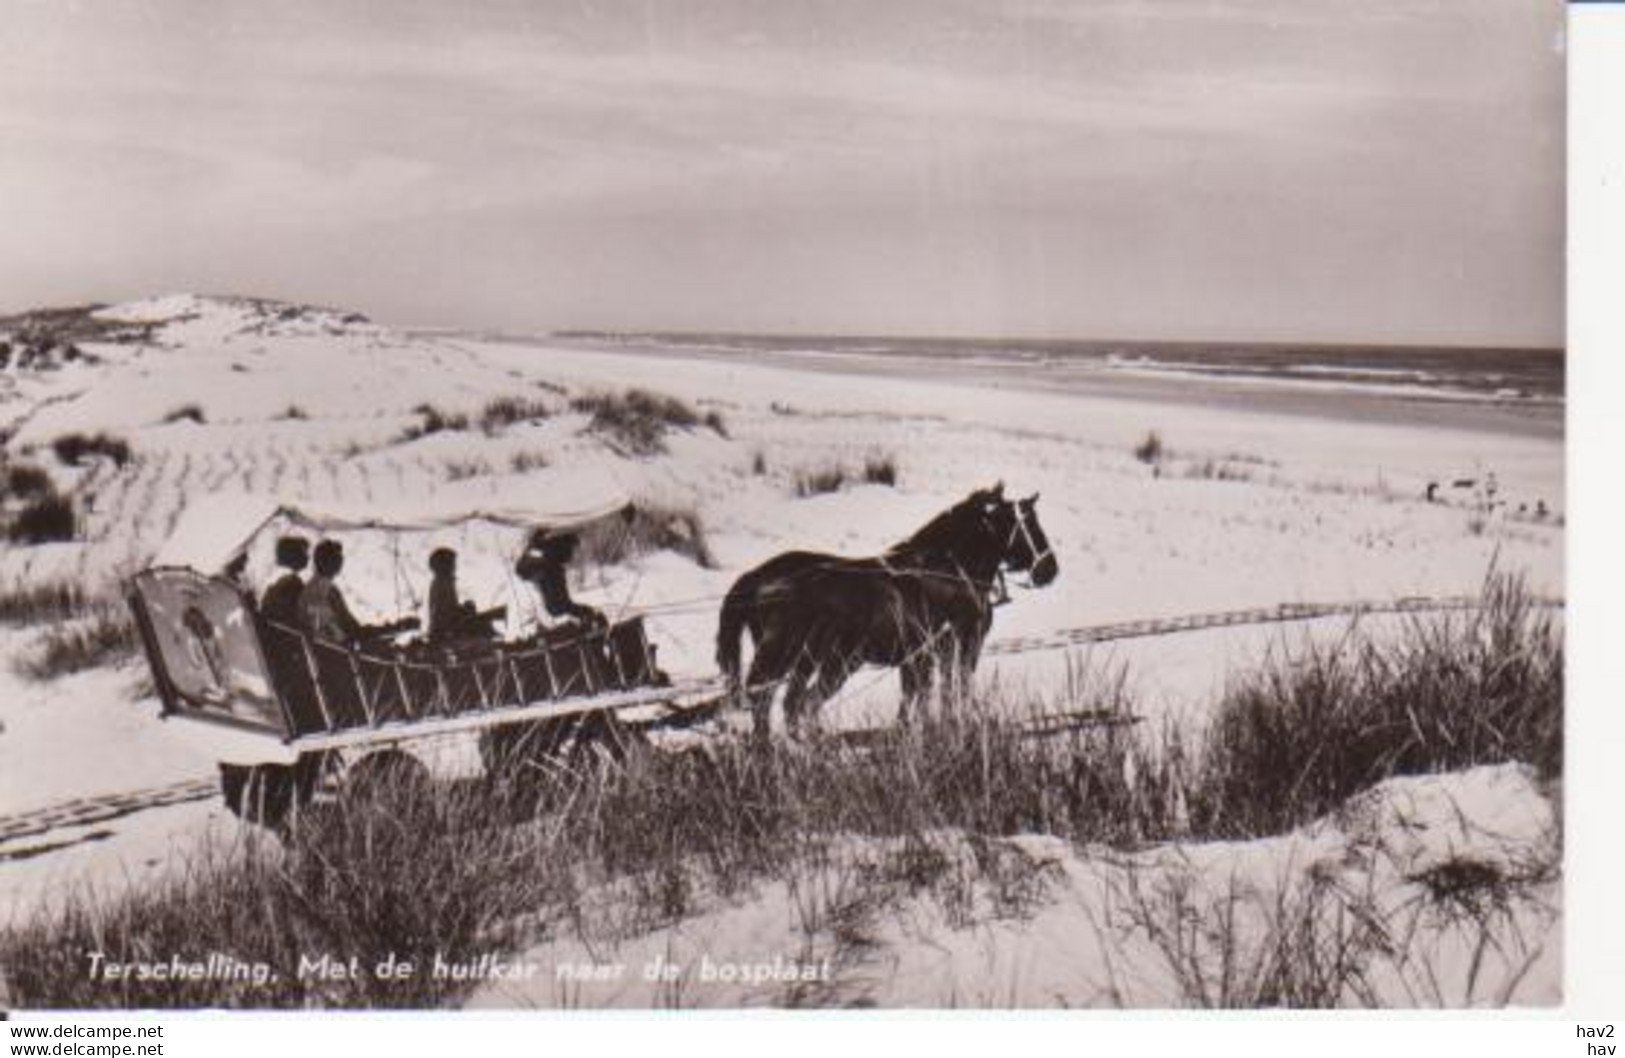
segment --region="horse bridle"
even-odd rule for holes
[[[954,566],[960,578],[968,584],[981,589],[988,596],[991,605],[998,606],[1010,601],[1007,577],[1008,557],[1019,536],[1033,560],[1025,569],[1028,574],[1027,588],[1037,587],[1031,581],[1031,572],[1047,558],[1053,558],[1053,548],[1047,544],[1039,548],[1020,508],[1023,501],[1009,501],[1001,497],[997,502],[1009,505],[1014,512],[1013,523],[1001,546],[999,562],[994,571],[993,580],[984,586],[968,573],[960,562],[954,560]],[[997,528],[990,516],[992,512],[984,505],[978,513],[984,526],[996,534]],[[879,565],[890,573],[898,569],[892,563],[888,553],[878,556]]]
[[[1021,509],[1023,501],[1016,501],[1010,504],[1015,511],[1014,524],[1004,546],[1004,553],[1008,555],[1019,534],[1032,557],[1032,561],[1024,571],[1028,576],[1027,588],[1037,588],[1032,581],[1032,571],[1048,558],[1053,559],[1054,555],[1053,548],[1047,543],[1041,550],[1037,545],[1025,516]],[[1000,601],[1008,601],[1009,595],[1004,583],[1005,566],[1001,558],[999,577]]]

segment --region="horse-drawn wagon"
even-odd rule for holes
[[[640,617],[599,623],[570,622],[503,639],[438,643],[426,636],[399,643],[386,636],[341,643],[265,614],[236,571],[274,527],[325,534],[365,531],[443,539],[476,523],[511,539],[538,529],[571,534],[611,520],[629,508],[626,497],[607,485],[578,486],[548,502],[471,500],[448,494],[408,507],[285,502],[256,496],[214,496],[189,508],[151,565],[129,580],[128,597],[165,717],[180,720],[221,764],[224,799],[237,814],[276,825],[294,809],[328,792],[375,781],[385,773],[420,778],[426,770],[416,750],[429,740],[474,735],[487,766],[524,754],[617,750],[643,726],[680,724],[709,713],[703,702],[716,681],[673,682],[662,673]],[[617,719],[624,710],[654,706],[655,716],[630,725]]]
[[[129,599],[165,713],[208,735],[212,755],[221,762],[225,799],[233,811],[274,825],[325,792],[365,786],[390,773],[413,782],[427,777],[412,747],[441,736],[476,735],[485,767],[523,764],[574,766],[584,756],[618,755],[652,727],[684,727],[715,716],[725,699],[751,706],[758,737],[765,738],[775,693],[782,689],[786,721],[793,731],[861,665],[893,666],[903,675],[903,714],[924,703],[937,676],[950,696],[964,691],[982,649],[1007,572],[1023,573],[1037,587],[1052,581],[1059,567],[1036,515],[1036,498],[1007,499],[1001,486],[976,491],[879,556],[858,559],[789,551],[742,575],[720,603],[717,677],[672,681],[661,670],[641,619],[573,622],[502,640],[337,641],[271,615],[240,582],[250,548],[276,523],[324,534],[363,531],[444,535],[476,522],[513,532],[572,534],[629,510],[627,497],[599,482],[551,492],[551,504],[459,499],[452,490],[411,508],[279,502],[261,497],[213,497],[189,509],[151,566],[130,580]],[[755,644],[748,673],[739,659],[744,634]]]

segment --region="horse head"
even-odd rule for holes
[[[1033,586],[1042,587],[1053,581],[1058,574],[1058,561],[1040,522],[1036,510],[1038,494],[1016,500],[1005,498],[1001,481],[993,487],[973,493],[969,500],[977,505],[987,534],[996,543],[999,567],[1008,572],[1028,572]]]
[[[1005,497],[1001,481],[993,487],[977,490],[936,520],[937,536],[954,540],[949,549],[964,554],[967,549],[986,559],[987,568],[1028,574],[1034,586],[1042,587],[1052,582],[1059,573],[1058,561],[1036,512],[1038,494],[1016,500]]]
[[[1018,500],[1015,505],[1017,513],[1017,527],[1016,534],[1020,539],[1021,560],[1029,571],[1034,586],[1041,587],[1048,585],[1058,576],[1059,569],[1058,560],[1037,515],[1036,506],[1040,494],[1035,493],[1030,497]],[[1017,564],[1012,568],[1023,568]]]
[[[887,553],[891,557],[945,555],[973,570],[981,569],[979,576],[992,576],[997,570],[1028,573],[1034,586],[1045,586],[1058,575],[1058,563],[1036,513],[1037,494],[1022,500],[1006,498],[1002,481],[989,488],[978,489],[936,517],[913,536]]]

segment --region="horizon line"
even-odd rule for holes
[[[475,332],[500,338],[603,339],[648,338],[671,339],[734,339],[939,342],[947,344],[1110,345],[1209,348],[1372,350],[1439,350],[1567,353],[1567,342],[1527,342],[1248,338],[1184,338],[1143,336],[1070,336],[973,333],[776,330],[578,326],[519,328],[478,324],[422,324],[390,322],[363,311],[369,321],[404,331],[433,332]],[[38,305],[14,310],[0,309],[0,320],[39,313],[91,312],[141,301],[154,301],[171,297],[190,296],[206,300],[264,302],[335,312],[356,312],[352,307],[309,300],[251,294],[189,291],[171,291],[122,300],[93,299],[54,305]]]

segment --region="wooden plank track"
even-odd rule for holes
[[[1457,596],[1440,598],[1410,597],[1396,600],[1331,603],[1290,603],[1277,606],[1164,617],[1073,628],[1030,636],[1002,638],[989,643],[982,653],[985,657],[1065,649],[1099,643],[1229,627],[1321,619],[1330,617],[1463,611],[1477,610],[1482,604],[1477,596]],[[1537,599],[1535,605],[1542,608],[1563,608],[1562,599]]]
[[[150,809],[208,799],[219,794],[219,783],[215,778],[189,780],[145,789],[95,797],[80,798],[48,806],[29,812],[0,817],[0,845],[48,833],[59,828],[84,826],[107,821]]]

